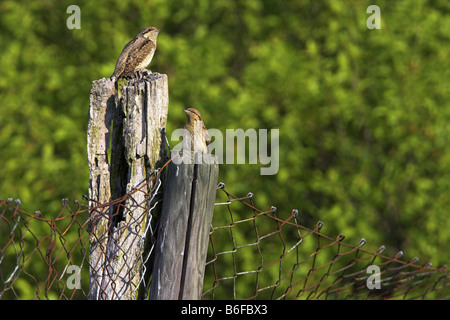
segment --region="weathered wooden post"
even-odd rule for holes
[[[90,206],[97,209],[91,211],[90,268],[90,299],[137,299],[137,288],[142,275],[142,255],[145,242],[145,228],[149,218],[148,213],[142,204],[146,201],[145,196],[153,189],[153,184],[146,185],[143,191],[125,199],[123,203],[113,206],[97,206],[123,196],[142,186],[159,166],[164,158],[165,142],[164,134],[168,111],[168,84],[167,75],[145,71],[136,72],[137,77],[128,81],[119,94],[116,90],[114,82],[109,79],[103,79],[93,82],[90,95],[90,106],[88,132],[88,154],[90,173],[89,197],[91,201]],[[111,139],[112,145],[110,151],[110,163],[108,159],[108,151]]]
[[[104,78],[93,82],[90,94],[89,120],[87,134],[87,148],[89,167],[89,204],[90,208],[97,207],[97,204],[105,204],[111,200],[111,191],[109,167],[107,150],[110,144],[110,127],[115,106],[115,89],[114,82]],[[90,260],[89,299],[95,300],[104,297],[101,286],[104,275],[104,270],[108,237],[108,230],[110,227],[110,213],[107,208],[98,208],[90,212]]]
[[[217,159],[208,155],[202,157],[209,157],[208,161],[197,164],[182,164],[169,163],[168,173],[164,191],[164,198],[161,219],[159,223],[158,236],[155,251],[155,262],[153,270],[150,295],[150,299],[166,300],[185,299],[201,299],[206,259],[209,242],[209,236],[214,207],[218,178],[218,168]]]

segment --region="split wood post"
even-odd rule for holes
[[[219,165],[216,158],[208,155],[202,157],[209,157],[207,163],[203,162],[198,164],[170,163],[164,191],[162,212],[158,230],[158,237],[155,249],[155,260],[152,277],[150,299],[161,300],[179,300],[183,299],[196,300],[201,299],[211,224],[213,214],[218,178]]]
[[[145,196],[153,187],[152,183],[145,186],[142,191],[127,198],[118,206],[107,205],[108,202],[122,197],[144,184],[161,163],[164,158],[165,140],[164,134],[168,111],[168,84],[167,75],[145,71],[136,72],[137,77],[128,81],[121,89],[120,98],[113,80],[104,78],[93,82],[90,94],[89,122],[87,135],[90,176],[89,182],[90,214],[90,282],[89,299],[97,300],[128,299],[137,299],[137,289],[142,276],[142,257],[145,241],[145,228],[149,220],[148,213],[142,205],[147,200]],[[108,150],[111,155],[108,162]]]
[[[92,83],[90,98],[89,118],[87,134],[87,148],[89,168],[89,204],[90,208],[96,207],[96,209],[90,211],[90,223],[89,228],[90,233],[89,290],[89,299],[96,300],[102,298],[101,285],[104,274],[104,270],[106,247],[108,240],[109,212],[104,212],[105,209],[97,207],[97,205],[108,203],[111,199],[109,165],[107,157],[107,153],[110,143],[110,127],[115,101],[114,97],[115,91],[114,82],[104,78]]]

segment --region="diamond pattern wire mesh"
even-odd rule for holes
[[[81,290],[71,290],[67,288],[68,280],[69,268],[72,264],[83,270],[82,277],[88,278],[86,265],[88,261],[89,243],[89,236],[87,232],[88,224],[88,211],[87,206],[75,201],[75,208],[70,207],[66,199],[62,200],[62,209],[53,219],[45,219],[39,210],[31,214],[20,209],[21,204],[19,200],[6,199],[8,200],[0,200],[0,298],[5,299],[72,299],[86,296],[86,287],[82,287]]]
[[[90,218],[91,223],[89,228],[90,250],[91,255],[89,260],[90,274],[90,293],[88,298],[95,298],[120,300],[125,299],[143,299],[147,297],[149,292],[149,280],[151,273],[152,254],[156,239],[155,234],[157,210],[154,210],[162,203],[161,194],[162,178],[158,170],[148,180],[143,182],[129,194],[106,204],[95,204],[91,199]],[[125,215],[129,218],[123,223],[119,223]],[[103,231],[112,228],[116,231],[113,233]]]
[[[239,198],[227,191],[224,184],[218,184],[226,201],[215,203],[228,212],[228,223],[212,227],[211,236],[211,244],[206,269],[207,277],[204,284],[204,299],[223,297],[238,299],[424,299],[448,299],[450,295],[450,286],[449,271],[446,267],[432,268],[430,264],[419,265],[417,257],[409,261],[402,260],[403,253],[399,252],[393,257],[383,256],[384,246],[375,251],[363,250],[366,240],[362,239],[356,244],[345,243],[343,234],[331,237],[320,232],[325,223],[319,221],[312,230],[298,223],[298,210],[293,210],[288,218],[283,220],[277,216],[277,211],[274,206],[267,211],[259,210],[255,205],[252,192]],[[371,265],[379,266],[379,274],[371,270]],[[373,288],[378,277],[380,289]],[[217,220],[220,210],[216,210],[214,224]],[[369,289],[367,283],[374,289]]]
[[[356,244],[345,243],[343,235],[332,237],[320,232],[324,224],[320,221],[311,229],[298,223],[298,211],[294,210],[286,219],[280,218],[275,207],[265,211],[258,209],[251,193],[243,197],[233,196],[221,182],[218,189],[205,273],[203,299],[448,299],[450,295],[449,271],[446,267],[432,268],[430,264],[419,265],[417,259],[403,260],[401,251],[393,257],[383,256],[384,246],[373,252],[364,248],[364,238]],[[90,246],[97,238],[91,227],[90,211],[95,218],[101,216],[111,222],[115,211],[110,208],[124,207],[125,211],[139,208],[147,213],[145,225],[147,240],[151,240],[140,261],[140,268],[136,271],[134,266],[127,266],[139,275],[138,287],[133,287],[133,296],[144,300],[148,295],[154,241],[157,225],[153,210],[160,201],[154,201],[154,194],[161,191],[154,187],[151,194],[145,195],[139,204],[129,200],[146,188],[140,188],[129,194],[106,204],[100,204],[90,207],[77,201],[72,204],[63,198],[61,210],[52,218],[39,212],[29,213],[21,209],[20,200],[0,200],[0,299],[87,299],[89,295]],[[379,278],[380,289],[368,289],[367,283],[373,283],[374,276]],[[101,288],[120,292],[121,288],[110,282]],[[367,273],[371,265],[378,265],[380,273]],[[78,286],[77,278],[82,281]]]

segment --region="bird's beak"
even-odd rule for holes
[[[157,29],[156,27],[156,31],[159,33],[161,30],[162,29]]]

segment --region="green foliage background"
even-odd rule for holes
[[[208,128],[280,129],[279,172],[272,176],[260,176],[260,165],[222,165],[219,179],[235,194],[254,193],[258,208],[277,207],[279,216],[286,218],[294,207],[300,210],[301,224],[312,227],[318,219],[325,222],[323,232],[331,235],[344,234],[349,242],[357,243],[363,236],[374,251],[383,243],[393,253],[403,249],[408,257],[418,256],[422,263],[430,261],[436,266],[449,263],[450,153],[449,145],[450,127],[450,3],[446,0],[400,0],[396,1],[330,0],[277,1],[273,0],[205,0],[59,1],[51,0],[17,1],[3,0],[0,6],[0,198],[20,198],[26,211],[40,210],[46,218],[60,212],[60,198],[80,199],[88,187],[86,140],[90,87],[93,80],[110,76],[123,46],[144,26],[151,25],[161,28],[157,50],[149,69],[168,75],[170,96],[168,132],[182,126],[185,120],[184,107],[197,107],[202,113]],[[368,30],[366,8],[372,3],[381,7],[381,30]],[[73,3],[81,8],[81,29],[68,30],[66,8]]]

